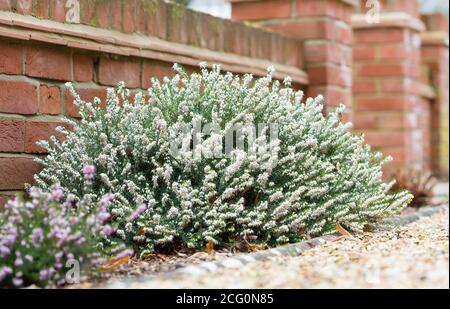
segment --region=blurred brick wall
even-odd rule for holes
[[[345,0],[272,0],[260,1],[232,0],[232,19],[240,21],[245,20],[291,37],[297,39],[302,47],[305,59],[305,70],[309,74],[310,82],[307,93],[308,96],[324,95],[326,99],[326,108],[332,108],[341,103],[348,107],[346,115],[347,119],[351,119],[352,101],[352,37],[351,18],[356,2]]]
[[[448,17],[441,14],[429,16],[420,16],[418,0],[383,0],[375,1],[353,0],[229,0],[232,4],[232,18],[236,20],[246,20],[298,39],[301,43],[305,57],[305,69],[309,74],[310,83],[307,90],[308,95],[325,94],[328,106],[332,107],[341,102],[351,108],[355,132],[365,133],[366,141],[375,148],[393,156],[394,161],[387,166],[387,172],[408,168],[431,170],[437,175],[448,178]],[[374,2],[379,6],[378,22],[368,23],[367,15],[374,7]]]

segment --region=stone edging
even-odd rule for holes
[[[308,250],[324,243],[338,239],[340,235],[334,234],[315,238],[313,239],[266,250],[244,254],[239,254],[235,256],[216,261],[208,262],[204,262],[197,265],[186,266],[179,269],[165,273],[160,273],[149,275],[145,275],[139,278],[127,279],[110,283],[105,287],[111,289],[120,289],[127,288],[128,283],[137,283],[162,278],[166,279],[171,278],[176,278],[183,275],[194,276],[199,276],[214,272],[223,269],[235,269],[243,267],[247,264],[257,261],[266,260],[279,256],[297,256]],[[439,206],[421,208],[414,213],[386,220],[386,223],[397,225],[405,225],[418,220],[424,217],[428,217],[440,212],[449,207],[447,203]]]

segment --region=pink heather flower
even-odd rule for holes
[[[147,210],[147,206],[144,204],[140,206],[127,218],[128,223],[134,221],[140,216]]]

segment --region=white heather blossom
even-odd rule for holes
[[[352,230],[358,231],[369,225],[376,225],[385,217],[398,213],[413,197],[407,192],[389,193],[392,183],[383,183],[382,166],[391,159],[371,150],[362,137],[350,133],[351,124],[340,122],[344,106],[340,106],[326,117],[322,114],[325,97],[309,98],[302,104],[303,92],[291,89],[292,79],[286,78],[283,83],[272,79],[273,67],[269,68],[266,77],[255,79],[248,73],[242,77],[228,73],[223,74],[217,64],[210,71],[206,63],[200,63],[200,73],[187,74],[178,64],[173,65],[176,75],[159,80],[153,78],[147,101],[141,92],[131,97],[123,82],[107,90],[106,109],[97,98],[94,103],[83,102],[70,84],[67,85],[80,109],[81,121],[66,119],[73,131],[58,128],[65,136],[65,141],[39,142],[41,146],[48,149],[49,155],[40,159],[45,169],[35,177],[40,187],[47,187],[56,182],[61,184],[65,194],[91,201],[93,206],[105,193],[114,193],[115,199],[110,210],[117,230],[114,237],[146,252],[180,243],[188,248],[201,248],[209,241],[219,244],[255,234],[258,242],[272,244],[296,241],[311,236],[333,233],[337,222]],[[97,171],[91,190],[83,185],[83,175],[79,172],[85,164],[94,165]],[[235,143],[245,146],[234,150],[226,141],[238,128],[243,128]]]

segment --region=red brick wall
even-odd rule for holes
[[[80,6],[80,23],[99,28],[120,31],[126,33],[135,33],[153,36],[167,41],[181,43],[204,48],[211,50],[227,52],[245,56],[271,60],[278,63],[284,63],[300,67],[303,66],[302,52],[291,52],[296,49],[294,40],[283,38],[278,34],[253,27],[249,27],[242,24],[185,9],[176,5],[172,5],[160,0],[79,0]],[[0,10],[11,11],[17,13],[60,22],[66,22],[66,0],[0,0]]]
[[[350,120],[352,104],[351,96],[352,78],[352,50],[351,46],[352,40],[352,29],[350,23],[350,18],[354,8],[351,1],[333,0],[262,0],[256,1],[232,0],[232,20],[248,20],[275,31],[289,36],[298,40],[303,50],[305,59],[305,69],[309,75],[310,83],[307,92],[308,97],[323,94],[327,100],[325,108],[333,108],[339,104],[345,104],[348,108],[346,118]]]
[[[301,43],[305,56],[305,69],[309,74],[310,82],[307,93],[310,97],[320,93],[325,95],[329,104],[334,105],[342,102],[352,108],[355,131],[365,134],[367,142],[375,148],[393,156],[395,161],[388,167],[387,171],[403,168],[414,168],[431,169],[437,174],[448,175],[448,121],[443,120],[448,117],[448,69],[444,69],[448,64],[448,17],[442,15],[420,16],[419,2],[415,0],[380,0],[380,23],[368,24],[364,14],[373,7],[366,7],[367,1],[329,0],[232,0],[232,17],[236,20],[246,20],[295,38]],[[446,31],[446,47],[443,40],[438,44],[431,42],[421,48],[421,35],[422,31]],[[421,78],[422,63],[432,77],[428,79]],[[346,75],[353,70],[352,76]]]
[[[432,159],[430,163],[434,173],[442,177],[448,177],[449,165],[449,132],[449,57],[448,34],[448,17],[438,14],[432,14],[434,15],[422,16],[422,20],[426,23],[428,31],[422,34],[421,60],[423,67],[423,77],[435,90],[435,97],[431,105],[431,155]]]
[[[391,154],[395,160],[391,167],[422,165],[422,152],[417,151],[421,143],[417,130],[419,130],[418,110],[421,103],[420,93],[418,93],[420,83],[420,37],[418,31],[401,27],[385,27],[379,25],[372,28],[367,27],[355,29],[354,52],[354,95],[355,129],[364,133],[368,143],[387,154]]]
[[[11,27],[12,22],[7,19],[11,16],[16,24],[20,24],[24,17],[26,22],[42,21],[28,15],[64,23],[66,16],[65,1],[52,0],[46,1],[0,0],[0,13],[12,12],[16,15],[0,15],[0,206],[16,192],[24,188],[24,183],[33,182],[33,174],[39,171],[39,165],[32,160],[37,156],[45,155],[44,150],[35,144],[37,140],[46,139],[55,134],[54,128],[61,124],[62,116],[78,117],[78,112],[70,95],[64,85],[66,81],[73,81],[82,98],[89,101],[95,96],[105,100],[107,87],[116,85],[117,81],[125,81],[128,88],[145,89],[150,86],[150,78],[154,76],[161,77],[172,74],[172,61],[157,60],[166,54],[161,53],[153,60],[152,54],[124,56],[128,51],[124,51],[122,57],[120,48],[110,53],[108,44],[95,51],[82,38],[72,42],[73,36],[67,39],[72,47],[60,43],[61,37],[44,32],[40,33],[25,30],[19,25]],[[272,62],[298,68],[303,66],[302,53],[294,39],[264,30],[194,12],[160,1],[147,0],[125,1],[81,0],[80,23],[93,27],[119,31],[126,34],[135,33],[138,39],[146,37],[159,37],[157,43],[172,42],[184,44],[174,46],[182,49],[186,46],[202,48],[208,51],[224,52],[233,55],[262,59]],[[118,31],[109,35],[123,39]],[[184,65],[189,70],[194,70],[190,65]],[[96,32],[95,28],[90,28],[91,33]],[[54,25],[49,23],[44,26]]]

